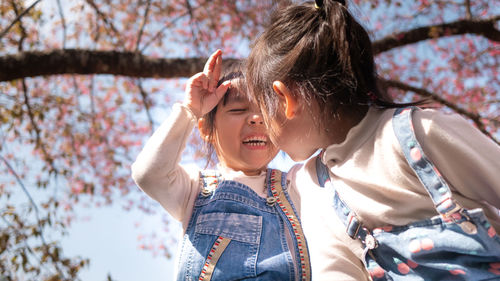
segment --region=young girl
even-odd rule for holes
[[[270,141],[258,107],[239,91],[245,82],[241,72],[233,72],[223,77],[217,86],[221,67],[221,52],[217,51],[208,59],[204,71],[191,77],[187,84],[184,103],[175,105],[171,114],[150,138],[132,166],[132,176],[140,188],[158,202],[176,219],[182,222],[184,237],[180,251],[177,280],[310,280],[309,260],[306,242],[291,198],[298,199],[296,190],[286,189],[286,173],[266,168],[278,151]],[[201,136],[214,147],[219,163],[215,171],[202,170],[194,166],[178,165],[188,137],[198,119],[203,116],[198,123]]]
[[[301,198],[300,215],[310,252],[314,280],[475,280],[500,280],[500,239],[495,232],[500,230],[500,148],[458,115],[449,115],[428,109],[424,110],[393,103],[378,87],[370,39],[366,31],[350,14],[344,1],[325,0],[291,5],[274,13],[269,26],[256,41],[249,57],[246,76],[250,94],[259,102],[272,141],[297,161],[307,160],[304,165],[293,167],[288,174],[292,187],[297,186]],[[310,158],[318,149],[322,150],[319,156]]]

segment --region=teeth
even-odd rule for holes
[[[252,136],[254,137],[250,137],[243,140],[243,143],[248,144],[252,146],[262,146],[266,144],[267,142],[267,138],[263,136]]]

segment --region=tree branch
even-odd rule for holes
[[[66,37],[67,29],[66,22],[63,11],[61,1],[59,0],[57,0],[58,11],[61,19],[62,27],[62,33],[63,31],[62,38],[62,48],[65,49],[66,47]]]
[[[1,32],[0,33],[0,39],[3,38],[14,25],[27,13],[37,4],[42,0],[38,0],[34,2],[31,5],[21,13],[17,15],[17,16],[13,21],[6,29]]]
[[[34,201],[33,198],[23,183],[20,177],[6,159],[0,154],[0,160],[6,165],[9,172],[13,175],[27,197],[34,210],[38,228],[40,239],[44,247],[44,251],[48,251],[49,247],[44,237],[43,226],[40,219],[40,215],[38,207]],[[54,263],[54,267],[61,277],[65,277],[62,271],[56,263]],[[27,243],[27,241],[25,241],[27,249],[32,252],[32,250]],[[4,220],[5,221],[8,223],[8,221]],[[34,250],[32,253],[34,254]],[[3,218],[3,213],[2,216]]]
[[[169,59],[163,58],[150,58],[135,52],[103,51],[99,51],[76,49],[66,49],[43,52],[36,51],[28,52],[21,52],[17,54],[0,57],[0,81],[8,81],[25,77],[31,77],[48,75],[71,74],[106,74],[146,78],[168,78],[189,77],[203,69],[205,62],[207,58],[184,58],[186,59],[174,58]],[[228,58],[224,60],[224,64],[234,63],[237,59]]]
[[[138,88],[144,105],[145,109],[151,128],[151,132],[154,132],[154,124],[152,116],[150,110],[150,103],[148,97],[148,95],[144,89],[142,85],[142,81],[140,79],[137,83]]]
[[[139,51],[139,47],[145,27],[147,22],[147,18],[149,13],[150,8],[151,0],[148,0],[146,6],[144,14],[142,23],[138,34],[137,39],[135,51]]]
[[[399,47],[430,39],[456,35],[471,34],[475,34],[483,36],[495,42],[500,42],[500,30],[496,29],[495,26],[496,21],[500,20],[500,15],[488,19],[480,20],[472,20],[466,19],[453,22],[422,27],[399,33],[391,35],[373,42],[373,48],[374,54],[378,54]]]
[[[125,45],[123,42],[117,29],[114,25],[104,13],[102,12],[94,1],[95,0],[86,0],[87,4],[89,4],[95,11],[99,18],[103,21],[105,25],[109,27],[113,33],[116,39],[118,40],[119,46],[125,47]]]
[[[53,172],[57,175],[59,173],[54,164],[54,161],[50,154],[48,153],[44,144],[42,140],[41,134],[41,130],[40,129],[36,123],[35,118],[30,102],[28,93],[28,89],[24,78],[21,80],[22,84],[24,99],[24,104],[26,105],[27,109],[27,113],[30,120],[31,125],[32,125],[35,132],[36,138],[36,143],[35,148],[40,148],[42,152],[44,157],[44,161],[48,163],[51,167]],[[49,171],[49,175],[50,173],[52,171]]]
[[[401,90],[408,91],[412,92],[425,98],[429,98],[449,108],[458,113],[467,117],[473,121],[481,132],[482,132],[498,144],[500,144],[500,141],[487,131],[485,125],[480,120],[484,118],[481,115],[468,111],[453,103],[441,97],[437,94],[429,91],[425,89],[415,87],[396,80],[389,80],[380,78],[379,80],[383,87],[392,88],[396,88]]]

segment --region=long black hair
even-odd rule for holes
[[[247,62],[246,75],[250,95],[259,103],[266,124],[273,130],[271,121],[277,117],[279,99],[272,89],[273,82],[277,80],[284,82],[301,101],[309,104],[317,102],[320,110],[316,115],[322,125],[337,116],[339,108],[356,112],[367,112],[359,109],[369,106],[390,107],[399,107],[409,105],[394,103],[391,97],[379,88],[371,41],[368,33],[349,12],[344,1],[325,0],[314,2],[306,2],[302,4],[293,4],[276,10],[272,13],[270,23],[261,36],[255,41]]]

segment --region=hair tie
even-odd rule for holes
[[[317,9],[321,9],[323,5],[323,0],[315,0],[315,8]]]

